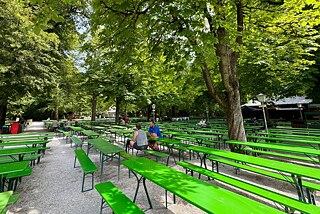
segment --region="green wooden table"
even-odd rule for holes
[[[104,169],[104,163],[108,161],[110,158],[111,160],[114,158],[118,160],[118,179],[119,181],[120,173],[120,152],[124,151],[123,149],[110,143],[105,139],[101,138],[97,138],[95,139],[90,139],[89,138],[88,143],[93,145],[100,153],[101,172],[100,179],[101,182],[102,178],[102,177]]]
[[[103,131],[107,130],[107,128],[103,126],[92,126],[92,129],[95,130],[101,134],[103,134]]]
[[[198,133],[208,135],[213,135],[218,137],[218,140],[221,140],[222,136],[226,134],[225,132],[213,131],[198,130],[194,130],[190,133],[196,133],[196,134]]]
[[[29,161],[22,161],[18,162],[6,163],[0,164],[0,192],[3,192],[4,185],[3,184],[3,179],[5,178],[6,174],[17,172],[23,171],[28,165],[29,163]]]
[[[275,133],[257,132],[254,134],[268,137],[282,138],[286,138],[301,139],[306,140],[319,141],[320,139],[320,137],[319,136],[305,135],[289,134]]]
[[[127,129],[127,127],[125,126],[113,125],[112,128],[123,129]]]
[[[100,134],[91,130],[82,130],[81,132],[89,138],[99,137],[100,135]]]
[[[6,207],[8,203],[10,198],[13,194],[13,191],[9,191],[5,192],[1,192],[0,195],[0,213],[6,213]]]
[[[300,131],[296,130],[284,129],[269,129],[268,131],[272,133],[279,133],[290,134],[305,135],[316,136],[320,137],[320,131],[309,131],[306,129]]]
[[[52,132],[21,132],[23,133],[15,134],[1,134],[0,137],[12,137],[27,136],[35,136],[33,135],[41,136],[45,136],[45,135],[49,136],[53,136],[55,134]]]
[[[133,202],[135,202],[140,185],[139,185],[142,181],[146,195],[151,209],[152,207],[151,201],[149,197],[145,181],[147,179],[158,185],[168,191],[208,213],[223,214],[237,213],[246,214],[252,213],[259,214],[283,213],[275,209],[232,192],[221,188],[215,185],[195,178],[173,169],[162,164],[158,163],[146,158],[139,158],[125,161],[122,164],[130,169],[137,179],[137,186]],[[137,176],[141,174],[141,179]]]
[[[80,127],[74,126],[70,126],[68,127],[72,130],[73,134],[75,134],[80,135],[78,134],[84,130],[82,127]]]
[[[174,134],[174,138],[181,137],[185,138],[194,139],[196,140],[196,143],[200,144],[205,140],[212,139],[213,137],[212,135],[196,134],[190,134],[180,133],[175,135]]]
[[[108,129],[108,131],[111,131],[109,132],[114,133],[114,135],[115,139],[117,135],[121,135],[122,138],[122,136],[125,137],[129,137],[130,135],[134,136],[133,135],[134,130],[132,129],[117,129],[111,128],[113,129]],[[124,143],[126,143],[125,141]]]
[[[253,139],[255,141],[264,140],[270,142],[274,141],[278,142],[293,143],[297,143],[302,144],[313,147],[314,148],[318,148],[320,151],[320,141],[312,140],[306,139],[308,140],[303,139],[285,138],[286,137],[281,138],[271,137],[260,136],[252,135],[248,135],[247,138],[249,139]],[[314,145],[317,145],[317,147],[312,146]]]
[[[307,157],[311,158],[311,160],[315,160],[309,156],[317,156],[318,158],[318,165],[320,161],[320,150],[318,149],[309,148],[303,147],[295,147],[288,145],[276,145],[265,143],[259,143],[247,142],[231,140],[228,140],[227,143],[232,144],[248,146],[252,148],[259,148],[271,150],[278,151],[293,153],[301,154],[306,156]]]
[[[0,147],[17,146],[22,146],[24,145],[28,147],[31,145],[31,147],[36,147],[38,145],[42,145],[44,148],[48,142],[49,144],[49,141],[47,140],[40,140],[38,141],[27,141],[15,142],[3,143],[5,142],[0,143]]]
[[[0,149],[0,157],[3,156],[9,156],[14,159],[13,156],[13,155],[17,155],[19,156],[19,160],[16,161],[21,161],[23,160],[23,156],[26,154],[34,153],[38,152],[39,149],[42,149],[40,148],[12,148],[10,149]]]
[[[197,152],[205,154],[202,159],[205,166],[206,167],[205,159],[206,161],[206,155],[211,155],[245,163],[251,164],[257,166],[278,171],[284,176],[283,172],[290,174],[293,180],[297,190],[298,195],[300,200],[305,201],[304,192],[302,186],[302,178],[310,178],[320,182],[320,169],[289,163],[287,163],[280,161],[267,159],[259,157],[255,157],[247,155],[226,151],[206,147],[198,146],[191,146],[187,148]]]

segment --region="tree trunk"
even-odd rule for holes
[[[116,97],[116,108],[115,123],[118,124],[119,124],[120,121],[119,118],[120,111],[121,99],[120,97]]]
[[[150,121],[151,117],[152,108],[151,105],[148,105],[147,108],[147,121]]]
[[[228,138],[231,140],[247,141],[246,136],[243,121],[242,113],[240,103],[240,96],[239,91],[235,91],[234,95],[230,97],[228,97],[230,103],[226,112],[228,128]],[[230,151],[234,151],[238,148],[233,145],[229,144]]]
[[[7,100],[0,100],[0,128],[4,125],[5,125],[6,116],[7,110]]]
[[[171,108],[171,117],[175,117],[176,115],[176,108],[177,107],[173,106]]]
[[[58,120],[59,120],[59,113],[58,106],[56,106],[55,111],[55,119]]]
[[[218,42],[215,46],[216,50],[216,54],[219,58],[219,71],[221,75],[222,79],[222,83],[224,88],[224,92],[223,96],[217,92],[212,81],[209,68],[207,63],[205,59],[203,59],[202,64],[202,73],[209,92],[210,94],[218,103],[224,110],[227,118],[228,128],[228,136],[230,140],[235,140],[246,141],[245,128],[244,130],[243,119],[241,110],[240,101],[239,82],[237,76],[237,62],[241,54],[238,52],[236,47],[232,50],[229,43],[229,36],[226,28],[220,25],[216,31],[212,31],[218,39]],[[237,30],[239,34],[236,39],[236,43],[240,46],[242,45],[243,17],[242,4],[241,0],[236,2],[237,12]],[[212,18],[207,12],[207,17],[209,21],[210,29],[213,29],[210,23],[212,22]],[[234,152],[237,148],[230,144],[230,150]],[[223,8],[223,1],[219,1],[218,5]],[[225,16],[222,14],[216,14],[219,16]]]
[[[92,108],[91,121],[95,121],[96,115],[96,111],[97,99],[97,95],[93,95],[92,98],[91,102],[92,100]]]

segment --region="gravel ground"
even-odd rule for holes
[[[23,178],[21,183],[16,190],[22,196],[15,205],[8,207],[8,213],[24,213],[33,214],[46,213],[51,214],[70,213],[84,214],[99,213],[101,198],[95,190],[81,193],[82,176],[82,172],[81,168],[73,168],[74,156],[74,148],[70,148],[70,144],[66,144],[66,140],[61,137],[57,136],[47,145],[52,148],[46,152],[40,163],[34,167],[32,175]],[[165,203],[164,190],[151,182],[147,181],[148,192],[152,201],[153,209],[146,212],[149,213],[169,214],[171,213],[184,214],[199,214],[204,212],[177,197],[177,204],[172,204],[172,194],[168,194],[169,208],[165,209]],[[220,171],[235,177],[275,190],[292,197],[296,197],[296,190],[289,184],[260,176],[255,175],[245,171],[235,174],[231,167],[222,165]],[[117,161],[113,160],[105,165],[105,174],[102,178],[102,181],[111,181],[130,198],[133,198],[136,185],[136,180],[134,176],[128,177],[128,171],[125,167],[121,166],[120,180],[117,179]],[[268,205],[275,206],[274,204],[265,200],[243,192],[235,190],[231,187],[215,181],[208,181],[213,183],[259,201]],[[148,203],[142,188],[141,187],[136,202],[139,207],[143,209],[148,208]],[[27,131],[35,131],[44,130],[43,122],[33,122],[32,125],[27,127]],[[99,157],[99,153],[92,148],[90,151],[90,157],[99,169],[100,168]],[[95,175],[95,183],[100,183],[100,170]],[[184,171],[181,167],[174,165],[171,161],[170,165],[177,170]],[[88,176],[86,187],[90,186],[91,178]],[[110,209],[105,209],[103,213],[112,213]],[[320,204],[320,197],[316,196],[317,204]],[[200,162],[196,159],[191,162],[198,163]],[[202,179],[207,180],[203,175]]]

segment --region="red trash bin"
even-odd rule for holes
[[[18,122],[13,122],[15,123],[11,123],[11,129],[10,133],[13,134],[18,134],[19,132],[20,123]]]

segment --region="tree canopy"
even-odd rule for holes
[[[3,124],[8,109],[12,114],[20,114],[28,110],[28,106],[38,106],[38,111],[46,111],[58,117],[67,112],[74,112],[78,114],[91,114],[95,118],[97,109],[109,108],[112,104],[117,107],[117,122],[119,114],[129,112],[150,115],[152,109],[150,104],[156,104],[158,114],[172,116],[178,112],[201,115],[208,109],[212,111],[223,111],[228,121],[229,135],[230,139],[245,139],[240,105],[260,93],[280,97],[306,94],[310,97],[317,99],[316,85],[319,80],[319,41],[320,3],[315,0],[302,1],[294,0],[287,1],[267,0],[262,1],[244,0],[210,1],[160,0],[94,0],[90,1],[60,0],[44,1],[0,0],[0,34],[2,45],[0,49],[0,108],[1,124]],[[20,108],[19,112],[13,111],[11,107]]]

